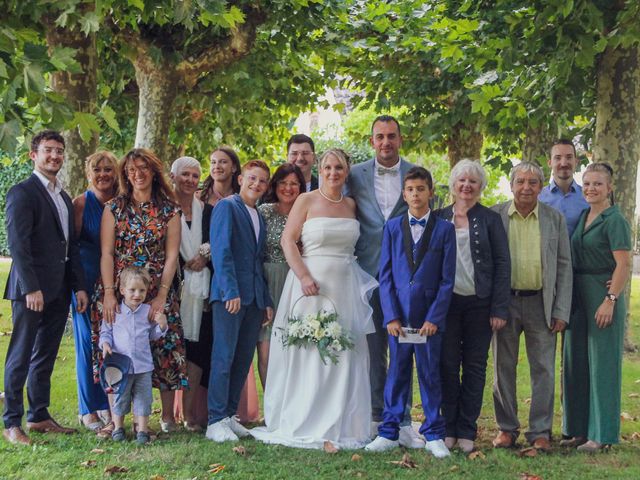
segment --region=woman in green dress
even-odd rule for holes
[[[280,297],[289,269],[280,244],[280,240],[291,208],[301,192],[305,191],[305,182],[302,172],[299,167],[289,163],[285,163],[278,168],[271,179],[269,189],[262,204],[258,208],[264,219],[267,231],[266,250],[264,268],[270,294],[276,309],[278,305]],[[271,330],[271,326],[263,326],[260,332],[258,344],[258,367],[260,379],[263,387],[266,381],[269,353]]]
[[[563,445],[576,447],[581,452],[597,452],[607,445],[618,443],[620,430],[621,390],[621,378],[624,326],[626,309],[623,291],[629,273],[631,244],[630,227],[617,206],[613,205],[612,182],[612,169],[608,164],[594,163],[587,167],[583,176],[583,194],[590,207],[582,213],[571,241],[574,276],[572,315],[564,344],[563,399],[563,433],[571,438],[561,441]]]

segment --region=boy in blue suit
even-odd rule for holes
[[[255,350],[261,325],[272,320],[273,310],[263,270],[264,252],[266,233],[265,223],[255,207],[267,188],[270,174],[268,166],[263,161],[255,160],[245,164],[239,177],[240,189],[239,194],[220,200],[213,210],[210,235],[211,252],[214,271],[211,281],[210,300],[212,304],[214,337],[208,393],[208,426],[205,437],[216,442],[237,441],[238,437],[247,436],[248,432],[234,417]]]
[[[384,393],[383,422],[379,425],[378,436],[365,448],[370,451],[384,451],[398,446],[399,427],[408,399],[412,378],[413,358],[415,354],[420,391],[425,419],[420,429],[426,440],[425,448],[440,459],[450,454],[444,443],[445,423],[440,411],[441,393],[439,360],[445,321],[453,290],[456,264],[456,242],[454,226],[430,213],[429,202],[433,195],[433,181],[430,173],[422,167],[413,167],[404,176],[403,196],[409,207],[408,215],[402,215],[388,221],[384,229],[379,274],[381,304],[386,328],[389,334],[390,363]]]

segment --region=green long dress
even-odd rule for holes
[[[621,378],[624,326],[626,311],[624,296],[619,297],[614,308],[613,322],[609,327],[601,329],[595,324],[595,314],[607,293],[606,282],[611,279],[616,265],[612,251],[621,250],[631,250],[630,226],[615,205],[602,212],[585,230],[585,225],[588,209],[583,212],[571,240],[573,269],[574,273],[572,313],[564,344],[563,391],[563,433],[572,437],[584,437],[603,444],[618,444],[620,429],[621,390]]]

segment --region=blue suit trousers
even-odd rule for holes
[[[440,358],[442,342],[442,334],[438,333],[428,338],[427,344],[400,344],[397,337],[389,336],[389,343],[390,361],[384,393],[384,403],[383,422],[379,427],[379,435],[391,440],[397,440],[399,435],[399,426],[403,419],[411,390],[413,364],[414,354],[416,363],[418,380],[421,398],[425,419],[419,430],[427,441],[443,439],[445,435],[445,421],[440,411],[441,401]]]
[[[258,308],[255,302],[248,305],[243,305],[237,314],[231,314],[226,310],[224,302],[216,301],[212,303],[213,311],[213,346],[207,399],[208,405],[208,424],[210,425],[228,417],[235,415],[243,388],[254,356],[260,329],[264,316],[264,310]]]

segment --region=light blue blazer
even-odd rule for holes
[[[240,296],[242,305],[248,305],[255,302],[258,308],[263,309],[269,306],[273,306],[269,293],[263,269],[266,228],[263,218],[259,214],[260,228],[260,234],[257,242],[251,218],[240,196],[236,195],[220,200],[213,210],[210,228],[210,239],[213,273],[211,281],[210,302],[219,301],[225,302]]]
[[[355,248],[355,254],[361,267],[372,276],[377,278],[385,220],[375,195],[374,180],[374,158],[369,161],[354,165],[351,169],[345,188],[345,195],[351,196],[355,200],[357,208],[357,218],[360,223],[360,236]],[[403,199],[400,195],[389,219],[407,212],[407,206]],[[408,170],[416,166],[400,158],[400,183]]]

